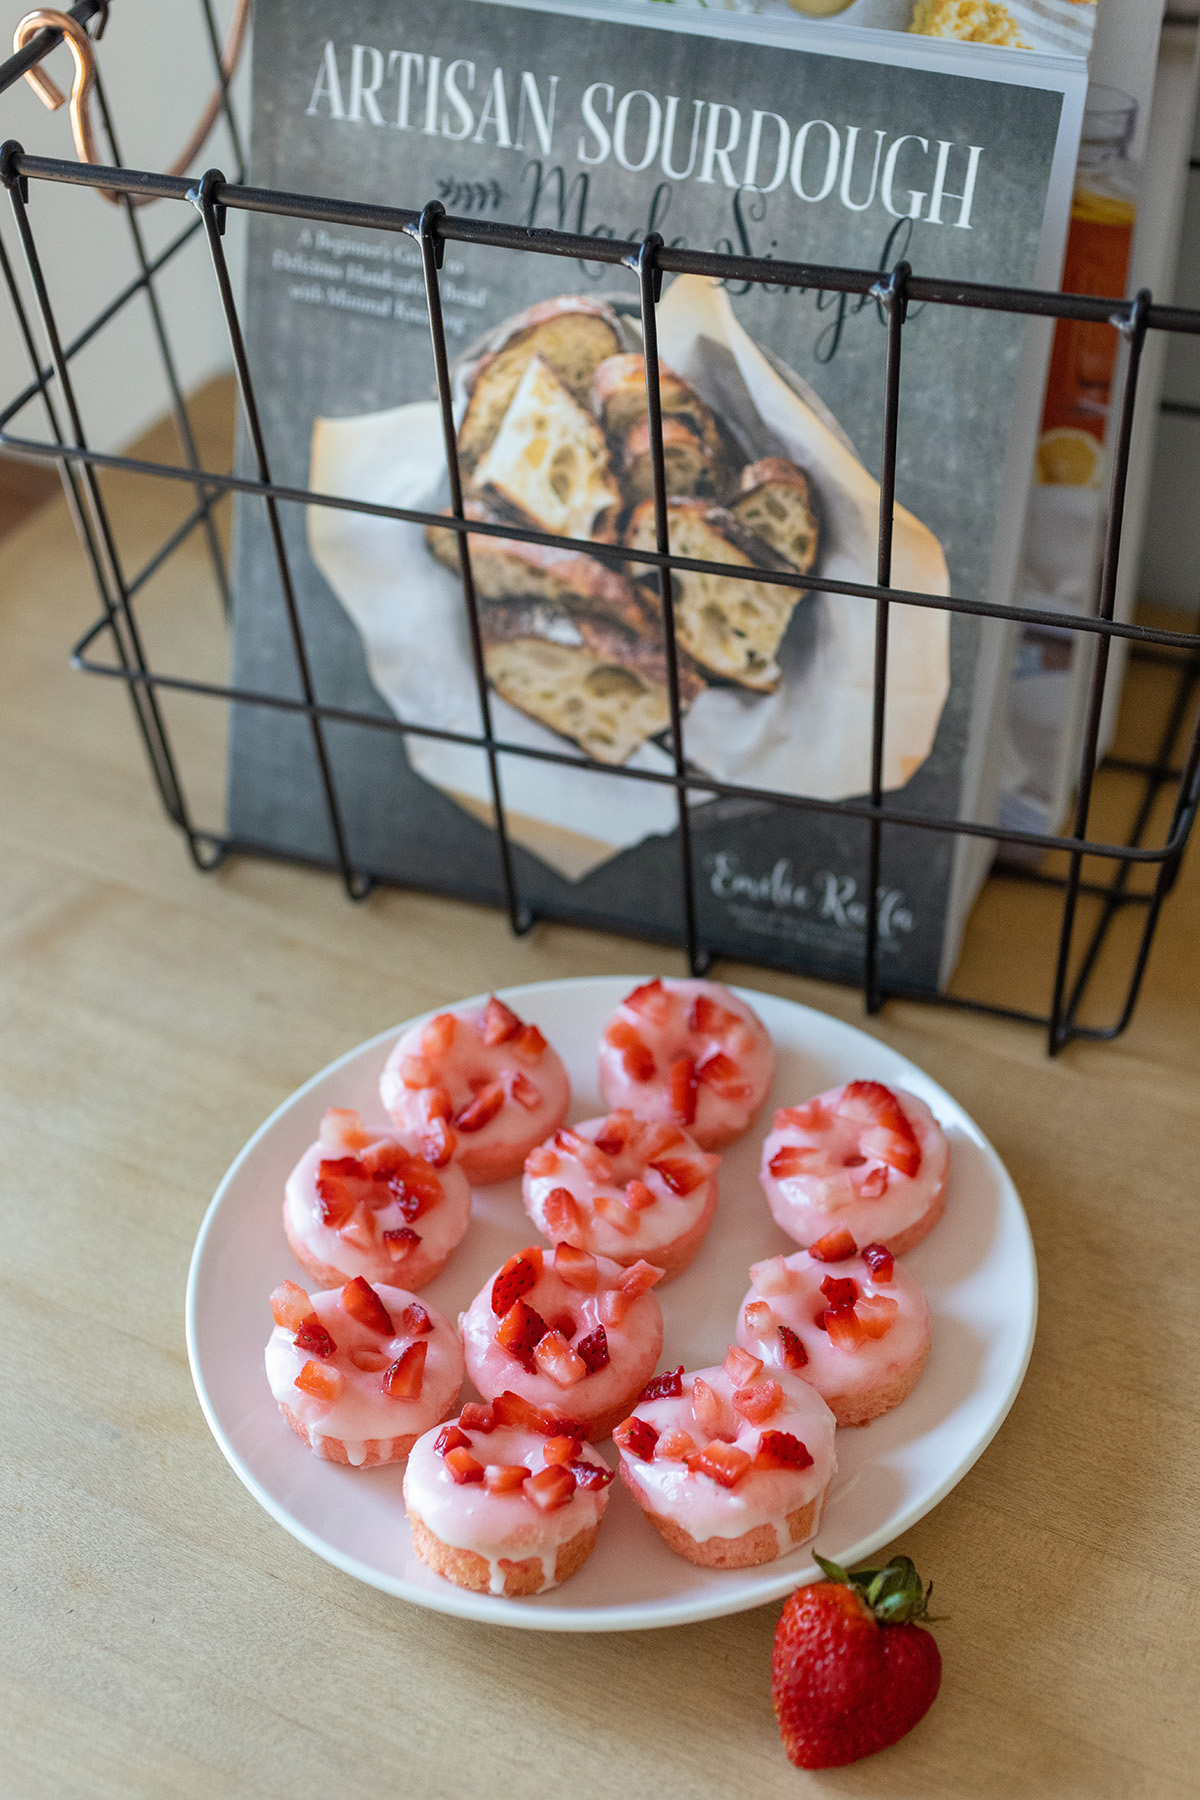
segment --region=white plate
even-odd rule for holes
[[[262,1506],[295,1537],[343,1571],[387,1592],[445,1613],[539,1630],[621,1630],[672,1625],[744,1610],[780,1596],[818,1573],[805,1548],[763,1567],[730,1573],[696,1568],[669,1551],[618,1482],[593,1556],[577,1576],[545,1596],[519,1601],[469,1593],[430,1572],[413,1553],[401,1494],[402,1466],[364,1472],[321,1462],[291,1433],[277,1410],[263,1374],[263,1350],[272,1325],[266,1297],[280,1280],[298,1274],[282,1231],[281,1208],[285,1177],[316,1134],[327,1106],[349,1106],[383,1124],[377,1081],[396,1029],[349,1052],[298,1089],[256,1132],[223,1179],[197,1237],[187,1289],[187,1341],[194,1382],[209,1425],[233,1469]],[[838,1469],[818,1539],[822,1553],[844,1563],[860,1560],[922,1518],[965,1474],[995,1434],[1018,1391],[1031,1351],[1036,1315],[1036,1266],[1028,1227],[1015,1187],[983,1134],[949,1095],[906,1059],[851,1026],[777,997],[742,990],[773,1034],[779,1070],[760,1125],[722,1159],[720,1208],[711,1233],[690,1269],[661,1291],[665,1325],[663,1365],[703,1366],[722,1361],[753,1260],[795,1248],[772,1223],[756,1176],[761,1143],[774,1109],[857,1077],[903,1086],[927,1100],[951,1139],[950,1184],[945,1218],[907,1260],[932,1303],[934,1344],[925,1373],[907,1402],[867,1427],[837,1433]],[[536,984],[501,991],[522,1016],[537,1023],[565,1060],[573,1085],[572,1120],[602,1113],[596,1081],[596,1048],[601,1025],[636,979],[603,977]],[[445,1271],[423,1292],[454,1318],[509,1253],[535,1239],[514,1181],[476,1192],[472,1228]]]

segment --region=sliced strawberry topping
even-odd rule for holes
[[[794,1330],[785,1325],[779,1325],[778,1330],[784,1366],[796,1370],[804,1367],[808,1361],[808,1355],[803,1343]]]
[[[547,1041],[535,1024],[526,1024],[512,1041],[512,1051],[523,1060],[532,1063],[539,1061],[547,1049]]]
[[[818,1099],[814,1099],[798,1107],[777,1109],[774,1122],[774,1130],[783,1130],[790,1126],[815,1134],[820,1133],[828,1129],[832,1122],[833,1112]]]
[[[512,1098],[525,1110],[531,1112],[536,1111],[542,1103],[543,1097],[541,1091],[520,1070],[512,1076],[511,1089]]]
[[[687,1140],[683,1132],[676,1126],[665,1121],[644,1126],[639,1143],[640,1153],[648,1163],[668,1152],[687,1146]]]
[[[606,1487],[613,1481],[615,1472],[608,1467],[582,1460],[573,1460],[566,1465],[580,1489],[587,1491],[602,1489]]]
[[[422,1050],[425,1055],[436,1060],[445,1057],[452,1047],[456,1033],[458,1021],[453,1013],[441,1013],[430,1020],[423,1029],[420,1040]]]
[[[270,1305],[274,1322],[283,1329],[296,1331],[304,1324],[315,1321],[317,1316],[308,1293],[295,1283],[285,1280],[270,1294]]]
[[[534,1351],[534,1360],[538,1368],[560,1387],[567,1388],[585,1378],[588,1373],[587,1365],[559,1332],[547,1329],[536,1343]]]
[[[839,1113],[867,1125],[860,1142],[864,1153],[877,1157],[899,1173],[910,1177],[916,1175],[921,1165],[921,1152],[916,1137],[896,1095],[883,1084],[871,1080],[847,1083],[838,1106]]]
[[[454,1125],[460,1133],[473,1133],[482,1129],[495,1118],[503,1106],[506,1098],[504,1083],[496,1080],[484,1086],[473,1099],[454,1119]]]
[[[560,1186],[550,1190],[543,1203],[543,1210],[546,1232],[556,1240],[583,1232],[585,1225],[584,1217],[577,1202],[569,1189]]]
[[[470,1448],[471,1442],[470,1438],[457,1424],[447,1424],[441,1431],[435,1441],[434,1448],[436,1453],[443,1455],[455,1448]]]
[[[724,1399],[701,1377],[697,1376],[693,1382],[691,1395],[692,1409],[698,1425],[708,1438],[717,1438],[730,1429],[732,1424]]]
[[[305,1362],[293,1385],[312,1398],[332,1403],[338,1399],[344,1387],[344,1376],[334,1367],[327,1367],[318,1362],[310,1360]]]
[[[694,1060],[684,1057],[672,1063],[668,1071],[668,1086],[671,1109],[675,1118],[684,1126],[695,1121],[697,1096],[697,1077]]]
[[[699,1082],[710,1087],[721,1098],[733,1101],[747,1099],[752,1091],[737,1064],[722,1052],[716,1052],[701,1063],[697,1071],[697,1078]]]
[[[522,1491],[544,1512],[552,1512],[569,1503],[575,1491],[576,1485],[575,1477],[565,1465],[555,1464],[543,1468],[538,1474],[530,1476]]]
[[[768,1165],[769,1173],[781,1182],[805,1173],[812,1172],[815,1161],[822,1153],[810,1147],[789,1145],[784,1145],[771,1159]]]
[[[824,1327],[834,1345],[839,1349],[857,1350],[868,1340],[853,1304],[830,1307],[824,1314]]]
[[[417,1131],[417,1141],[422,1157],[434,1167],[443,1167],[449,1162],[457,1147],[457,1137],[444,1117],[430,1120]]]
[[[831,1263],[842,1261],[854,1256],[857,1252],[857,1247],[851,1233],[846,1228],[838,1228],[827,1233],[809,1247],[808,1254],[814,1259],[822,1262]]]
[[[406,1156],[403,1167],[388,1173],[374,1184],[383,1188],[384,1204],[389,1201],[397,1203],[405,1219],[410,1223],[432,1210],[444,1197],[442,1185],[432,1168],[423,1160]]]
[[[651,1461],[660,1434],[647,1421],[631,1416],[615,1428],[612,1435],[619,1448],[644,1461]]]
[[[405,1055],[400,1061],[400,1074],[403,1085],[410,1090],[419,1090],[433,1085],[433,1073],[431,1065],[426,1057],[418,1055]]]
[[[762,1372],[764,1365],[762,1360],[755,1357],[737,1345],[730,1345],[723,1363],[723,1371],[736,1386],[743,1387],[756,1380]]]
[[[577,1444],[575,1439],[568,1435],[557,1435],[546,1439],[543,1446],[544,1463],[549,1464],[568,1464],[577,1453]]]
[[[655,1203],[655,1195],[641,1180],[634,1178],[627,1183],[625,1192],[626,1198],[626,1205],[636,1211],[644,1210]]]
[[[443,1086],[436,1085],[424,1091],[422,1104],[424,1109],[426,1125],[438,1119],[449,1122],[453,1114],[453,1104],[449,1094]]]
[[[633,989],[625,998],[622,1004],[654,1025],[663,1025],[669,1019],[672,1007],[672,996],[664,990],[661,979],[656,978]]]
[[[507,1313],[515,1301],[530,1291],[536,1284],[541,1272],[541,1252],[527,1249],[509,1258],[494,1278],[491,1291],[491,1309],[498,1318]]]
[[[695,1451],[697,1447],[694,1440],[689,1433],[679,1428],[671,1428],[659,1437],[654,1453],[656,1458],[675,1461],[685,1461],[688,1455]]]
[[[637,1212],[616,1197],[598,1192],[593,1201],[594,1212],[622,1235],[631,1236],[637,1233],[640,1228]]]
[[[763,1337],[768,1333],[774,1322],[774,1316],[768,1304],[764,1301],[750,1302],[744,1309],[743,1320],[746,1330],[753,1336]]]
[[[468,1402],[462,1407],[459,1422],[464,1431],[490,1434],[495,1428],[495,1421],[492,1406],[486,1403]]]
[[[332,1108],[327,1110],[322,1119],[319,1134],[320,1146],[332,1156],[337,1157],[362,1149],[370,1140],[370,1136],[359,1114],[353,1109]]]
[[[524,1464],[507,1465],[487,1464],[484,1473],[484,1482],[488,1491],[494,1493],[507,1493],[519,1490],[529,1478],[531,1472]]]
[[[384,1245],[392,1261],[397,1264],[421,1243],[421,1237],[408,1225],[398,1228],[385,1230],[382,1235]]]
[[[783,1400],[783,1390],[775,1380],[769,1380],[735,1390],[732,1400],[735,1411],[752,1424],[761,1425],[778,1410]]]
[[[484,1466],[471,1453],[467,1448],[460,1446],[449,1450],[445,1456],[445,1464],[457,1484],[466,1484],[483,1481],[484,1476]]]
[[[480,1033],[486,1045],[494,1046],[516,1037],[523,1027],[523,1021],[503,1002],[493,995],[488,1001],[480,1025]]]
[[[333,1160],[322,1160],[318,1167],[316,1190],[322,1223],[339,1231],[350,1218],[362,1194],[362,1184],[367,1178],[363,1164],[357,1158],[341,1158]]]
[[[860,1185],[859,1190],[860,1197],[866,1199],[874,1199],[882,1197],[887,1189],[889,1178],[889,1169],[887,1163],[881,1163],[868,1170]]]
[[[784,1469],[803,1470],[811,1466],[814,1460],[805,1445],[791,1433],[774,1430],[762,1432],[758,1451],[755,1456],[753,1466],[757,1469]]]
[[[494,1426],[521,1426],[545,1433],[549,1428],[546,1415],[531,1402],[510,1390],[504,1390],[500,1395],[493,1398],[491,1404]]]
[[[597,1149],[611,1157],[618,1157],[626,1148],[636,1122],[633,1114],[624,1109],[618,1109],[607,1116],[599,1133],[593,1141]]]
[[[614,1176],[612,1160],[592,1142],[568,1127],[555,1132],[555,1142],[559,1149],[573,1157],[598,1181],[611,1182]]]
[[[652,1079],[656,1071],[656,1063],[653,1053],[632,1025],[626,1021],[618,1018],[612,1021],[606,1028],[604,1035],[607,1042],[621,1053],[623,1066],[627,1075],[636,1082],[646,1082]]]
[[[855,1309],[862,1329],[868,1338],[873,1340],[881,1338],[891,1329],[899,1309],[897,1301],[886,1296],[862,1296],[858,1301]]]
[[[319,1323],[314,1312],[312,1319],[303,1321],[296,1332],[294,1342],[298,1349],[324,1359],[329,1357],[336,1351],[337,1345],[324,1326]]]
[[[429,1347],[426,1341],[416,1341],[408,1346],[401,1355],[386,1370],[382,1383],[383,1391],[394,1399],[411,1400],[419,1398],[422,1390],[425,1365]]]
[[[682,1363],[676,1369],[659,1373],[648,1382],[642,1392],[639,1403],[682,1396]]]
[[[495,1335],[495,1341],[512,1356],[529,1366],[535,1348],[547,1329],[543,1317],[519,1298],[504,1314]]]
[[[656,1285],[662,1278],[664,1273],[663,1269],[641,1258],[624,1271],[620,1279],[620,1288],[626,1293],[636,1298]]]
[[[603,1326],[598,1327],[575,1345],[575,1351],[584,1364],[589,1373],[595,1373],[608,1365],[610,1360],[606,1333]]]
[[[598,1285],[598,1271],[595,1257],[587,1251],[566,1243],[557,1243],[554,1253],[554,1271],[572,1289],[585,1293],[594,1293]]]
[[[416,1336],[428,1334],[433,1331],[433,1321],[427,1309],[420,1302],[414,1301],[405,1306],[399,1317],[399,1329],[401,1333]]]
[[[560,1160],[554,1150],[547,1144],[542,1144],[531,1150],[525,1161],[525,1172],[532,1178],[546,1177],[556,1175],[560,1167]]]
[[[696,1157],[664,1155],[649,1163],[648,1167],[654,1169],[673,1193],[680,1198],[686,1197],[707,1180],[709,1171],[705,1161]]]
[[[885,1284],[893,1281],[894,1271],[894,1255],[881,1244],[875,1243],[865,1247],[862,1252],[863,1260],[871,1272],[874,1281],[879,1284]]]
[[[783,1294],[791,1290],[795,1283],[795,1271],[789,1267],[785,1258],[781,1254],[751,1266],[750,1273],[751,1280],[758,1293],[765,1297],[771,1297]]]
[[[733,1488],[752,1466],[749,1454],[732,1444],[716,1440],[706,1444],[703,1448],[688,1455],[685,1460],[688,1470],[708,1476],[724,1487]]]
[[[340,1301],[344,1310],[362,1324],[389,1337],[394,1335],[394,1326],[390,1315],[374,1288],[362,1276],[352,1278],[341,1290]]]
[[[688,1022],[689,1029],[701,1035],[721,1037],[734,1027],[740,1027],[743,1022],[738,1014],[714,1001],[710,996],[702,994],[695,998],[689,1013]]]
[[[821,1292],[825,1295],[830,1307],[853,1306],[859,1292],[857,1284],[853,1279],[828,1276],[821,1281]]]

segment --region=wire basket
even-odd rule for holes
[[[1052,1055],[1073,1039],[1113,1039],[1132,1017],[1163,903],[1172,888],[1200,799],[1200,719],[1174,760],[1200,678],[1200,635],[1121,622],[1114,614],[1133,426],[1145,343],[1150,333],[1200,335],[1200,312],[1155,304],[1148,292],[1113,300],[941,280],[900,265],[880,273],[667,247],[657,235],[634,244],[448,215],[439,201],[411,210],[249,187],[210,0],[199,0],[214,58],[215,105],[230,131],[237,178],[210,169],[199,178],[122,168],[102,83],[94,84],[111,162],[103,166],[28,156],[15,141],[0,148],[0,178],[8,193],[32,306],[1,239],[0,266],[31,367],[31,380],[0,412],[0,449],[56,461],[100,600],[100,614],[71,653],[75,668],[125,684],[162,803],[200,870],[212,870],[231,854],[279,854],[196,823],[161,697],[177,693],[298,714],[307,719],[340,878],[351,899],[365,898],[378,878],[353,860],[327,740],[328,727],[345,725],[441,739],[480,750],[487,757],[501,889],[513,931],[525,933],[536,919],[521,891],[505,814],[500,756],[580,765],[580,756],[506,742],[494,730],[466,531],[562,548],[562,537],[465,518],[438,273],[447,241],[624,266],[636,274],[646,363],[656,537],[654,550],[619,549],[619,560],[657,571],[664,625],[670,706],[671,773],[590,764],[616,779],[665,783],[677,799],[679,941],[692,973],[704,973],[713,958],[698,929],[689,792],[787,806],[801,834],[806,815],[823,812],[861,820],[869,841],[868,894],[878,889],[881,841],[889,827],[977,838],[1056,856],[1062,870],[1000,869],[998,877],[1054,890],[1060,895],[1050,1006],[1039,1012],[954,993],[935,1001],[1043,1026]],[[683,753],[672,572],[747,575],[747,569],[670,553],[655,311],[664,272],[852,295],[879,306],[887,328],[876,582],[865,584],[754,567],[756,581],[873,600],[876,611],[870,786],[866,797],[831,802],[719,781],[690,769]],[[917,301],[933,306],[1113,324],[1125,338],[1102,564],[1094,615],[1084,616],[911,592],[891,585],[893,509],[906,309]],[[406,234],[419,246],[451,493],[451,517],[339,498],[274,482],[223,236],[229,210]],[[983,821],[933,818],[885,798],[882,778],[889,618],[898,604],[1067,631],[1093,655],[1071,827],[1064,835],[1016,831]],[[298,605],[280,514],[288,506],[335,508],[456,531],[481,723],[475,735],[323,704]],[[204,534],[215,586],[228,615],[231,590],[213,511],[231,492],[255,496],[265,508],[298,681],[295,698],[167,672],[153,667],[143,633],[143,589],[194,532]],[[89,448],[72,370],[74,359],[140,294],[145,296],[182,448],[181,465],[106,454]],[[203,467],[180,382],[159,281],[184,246],[202,232],[228,337],[252,476]],[[42,181],[101,189],[119,202],[139,271],[83,329],[64,343],[39,251],[28,194]],[[1106,767],[1140,784],[1132,827],[1122,842],[1089,837],[1112,646],[1122,638],[1136,657],[1166,664],[1171,688],[1156,749],[1145,759],[1110,758]],[[136,571],[128,568],[99,478],[105,470],[190,486],[195,500],[186,518]],[[1120,1003],[1108,1023],[1085,1022],[1080,1012],[1116,919],[1131,912],[1142,917],[1122,973]],[[910,992],[881,971],[877,909],[866,906],[861,984],[868,1012]],[[135,210],[152,198],[183,208],[188,221],[151,256]],[[0,69],[0,91],[7,89],[63,39],[47,27]],[[12,434],[10,422],[34,400],[44,409],[45,439]],[[98,0],[80,0],[68,17],[80,29],[107,12]],[[1169,822],[1156,843],[1145,841],[1164,795],[1174,797]],[[604,546],[566,542],[603,558]],[[1080,914],[1085,899],[1096,903],[1089,923]]]

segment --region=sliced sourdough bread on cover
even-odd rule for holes
[[[532,355],[485,454],[475,466],[472,486],[486,499],[494,497],[535,528],[577,538],[590,537],[597,515],[621,501],[620,491],[612,477],[605,436],[542,355]]]
[[[785,559],[798,573],[808,574],[816,562],[819,543],[819,521],[812,485],[803,471],[785,458],[767,457],[746,466],[741,475],[739,496],[729,504],[734,516]]]
[[[585,403],[597,365],[622,347],[616,317],[607,302],[567,295],[535,304],[504,325],[477,364],[468,403],[459,434],[459,453],[464,469],[470,472],[488,448],[532,357],[538,355],[550,366],[580,403]]]

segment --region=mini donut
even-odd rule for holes
[[[356,1277],[339,1290],[310,1294],[286,1280],[269,1297],[275,1326],[266,1348],[265,1363],[270,1389],[290,1427],[317,1455],[330,1462],[368,1468],[401,1460],[423,1432],[454,1410],[464,1377],[462,1346],[449,1320],[406,1290]]]
[[[654,980],[637,986],[627,995],[604,1028],[599,1056],[599,1087],[609,1109],[628,1109],[644,1119],[682,1126],[705,1151],[721,1150],[748,1130],[768,1091],[774,1070],[774,1052],[768,1033],[753,1010],[723,985],[698,979]]]
[[[324,1287],[339,1286],[358,1274],[370,1282],[396,1283],[402,1279],[409,1290],[420,1290],[441,1270],[467,1230],[471,1207],[470,1188],[461,1170],[447,1161],[440,1169],[416,1152],[413,1134],[400,1138],[367,1128],[355,1111],[331,1108],[323,1118],[319,1142],[306,1151],[287,1181],[283,1209],[284,1228],[293,1254],[311,1280]]]
[[[946,1137],[927,1105],[913,1094],[872,1081],[854,1081],[795,1107],[780,1109],[763,1149],[760,1177],[772,1215],[783,1230],[804,1248],[842,1227],[860,1244],[877,1243],[899,1256],[919,1243],[943,1214],[949,1149]]]
[[[560,1130],[526,1157],[523,1185],[524,1207],[535,1225],[552,1243],[565,1242],[628,1266],[643,1258],[662,1268],[664,1281],[680,1273],[693,1259],[713,1219],[718,1201],[717,1170],[719,1158],[701,1151],[682,1129],[668,1123],[648,1124],[627,1111],[618,1111]]]
[[[812,1384],[832,1410],[839,1426],[860,1426],[896,1407],[913,1389],[925,1365],[930,1349],[930,1309],[915,1278],[881,1245],[869,1245],[858,1255],[848,1232],[839,1232],[818,1242],[809,1251],[759,1262],[750,1269],[752,1285],[739,1310],[736,1333],[739,1344],[764,1361],[771,1372],[789,1372]]]
[[[389,1055],[380,1082],[383,1105],[398,1127],[421,1134],[420,1141],[448,1147],[469,1183],[484,1186],[519,1174],[527,1153],[565,1120],[570,1097],[569,1079],[561,1060],[535,1025],[525,1023],[494,995],[481,1010],[443,1013],[403,1034]]]
[[[834,1416],[812,1386],[765,1372],[762,1360],[732,1345],[722,1366],[684,1374],[681,1368],[657,1377],[648,1385],[634,1413],[613,1431],[621,1454],[620,1475],[635,1500],[672,1550],[698,1566],[728,1569],[750,1567],[776,1559],[815,1535],[836,1464]]]
[[[661,1277],[661,1270],[643,1261],[628,1268],[562,1242],[552,1253],[534,1245],[516,1254],[486,1283],[459,1321],[469,1375],[485,1400],[510,1389],[537,1407],[559,1409],[579,1424],[584,1437],[604,1439],[629,1411],[656,1364],[662,1348],[663,1322],[658,1299],[650,1290]]]
[[[466,1406],[455,1422],[426,1432],[412,1450],[402,1486],[416,1553],[436,1572],[462,1588],[510,1597],[533,1595],[558,1585],[580,1569],[593,1548],[614,1474],[595,1450],[581,1440],[578,1425],[505,1391],[490,1404]]]

